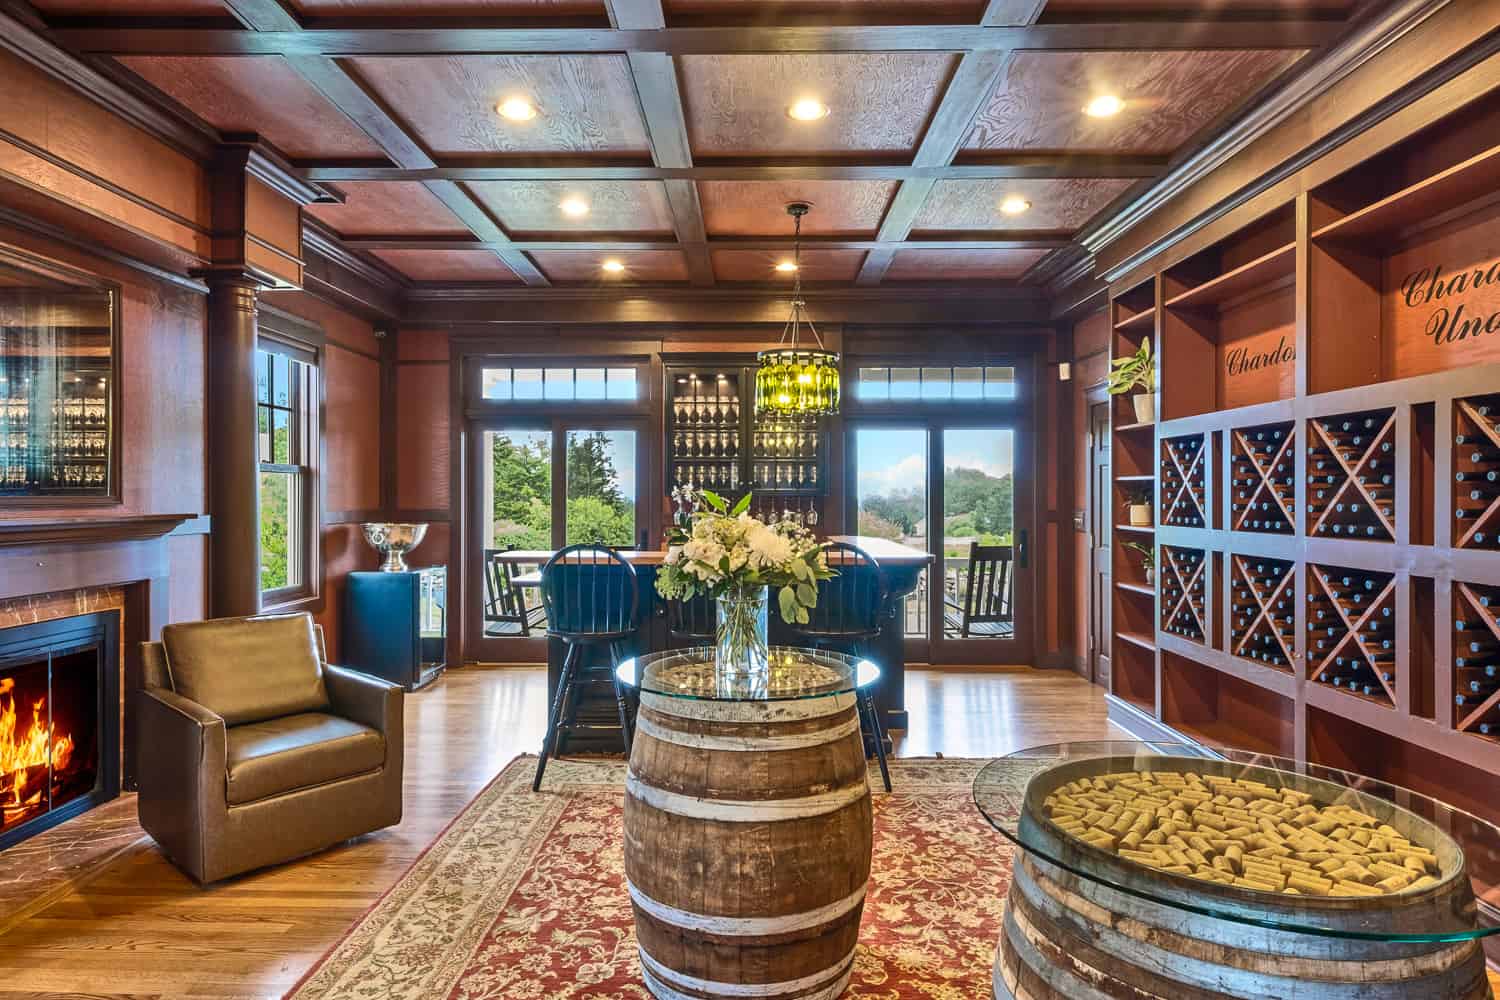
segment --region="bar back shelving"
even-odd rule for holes
[[[1144,589],[1139,554],[1114,540],[1114,657],[1111,716],[1140,735],[1170,735],[1352,768],[1500,818],[1500,318],[1500,94],[1497,89],[1352,168],[1304,167],[1304,182],[1280,204],[1262,197],[1259,217],[1216,222],[1127,276],[1112,292],[1113,357],[1132,353],[1148,334],[1158,351],[1157,425],[1141,427],[1123,396],[1114,403],[1113,471],[1117,494],[1153,475],[1158,523],[1150,533],[1158,574],[1154,592]]]

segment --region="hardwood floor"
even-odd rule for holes
[[[128,851],[87,882],[0,936],[0,999],[49,993],[92,996],[279,997],[365,912],[493,775],[518,753],[534,752],[540,742],[545,710],[545,680],[541,670],[472,667],[452,672],[435,687],[407,699],[406,816],[400,825],[297,862],[200,890],[169,864],[148,841]],[[1070,674],[1021,669],[989,672],[910,671],[907,690],[913,728],[896,742],[900,755],[993,756],[1038,743],[1122,735],[1107,724],[1102,692]]]

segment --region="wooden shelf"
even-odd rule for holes
[[[1142,526],[1123,524],[1115,525],[1116,530],[1146,534],[1155,534],[1155,526]]]
[[[1202,308],[1218,304],[1281,278],[1291,277],[1294,271],[1295,243],[1289,243],[1247,263],[1183,292],[1165,303],[1167,308],[1181,309]]]
[[[1430,220],[1448,210],[1495,193],[1500,183],[1500,147],[1495,147],[1316,230],[1311,234],[1314,240],[1343,242],[1378,242],[1416,224]]]
[[[1136,432],[1144,430],[1153,430],[1156,426],[1156,422],[1150,422],[1146,423],[1136,423],[1119,425],[1114,428],[1116,432],[1122,433],[1129,432]]]
[[[1151,637],[1138,633],[1122,631],[1115,633],[1120,640],[1148,651],[1155,652],[1156,646]]]
[[[1156,313],[1155,306],[1114,324],[1114,330],[1119,331],[1149,330],[1154,328],[1154,321]]]
[[[1123,591],[1145,596],[1155,599],[1155,591],[1153,587],[1143,584],[1130,583],[1117,581],[1114,586]]]

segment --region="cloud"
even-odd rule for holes
[[[892,463],[871,469],[861,468],[859,472],[859,486],[862,493],[882,493],[895,490],[921,489],[925,484],[927,460],[924,454],[912,453]]]
[[[988,459],[969,454],[967,455],[945,456],[945,465],[947,469],[963,468],[968,469],[976,469],[996,478],[1001,478],[1012,473],[1013,469],[1011,463],[1005,460]]]

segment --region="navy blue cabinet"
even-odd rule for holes
[[[403,572],[355,572],[348,574],[344,593],[340,665],[402,685],[410,692],[432,682],[445,668],[446,628],[446,567],[438,566]]]

